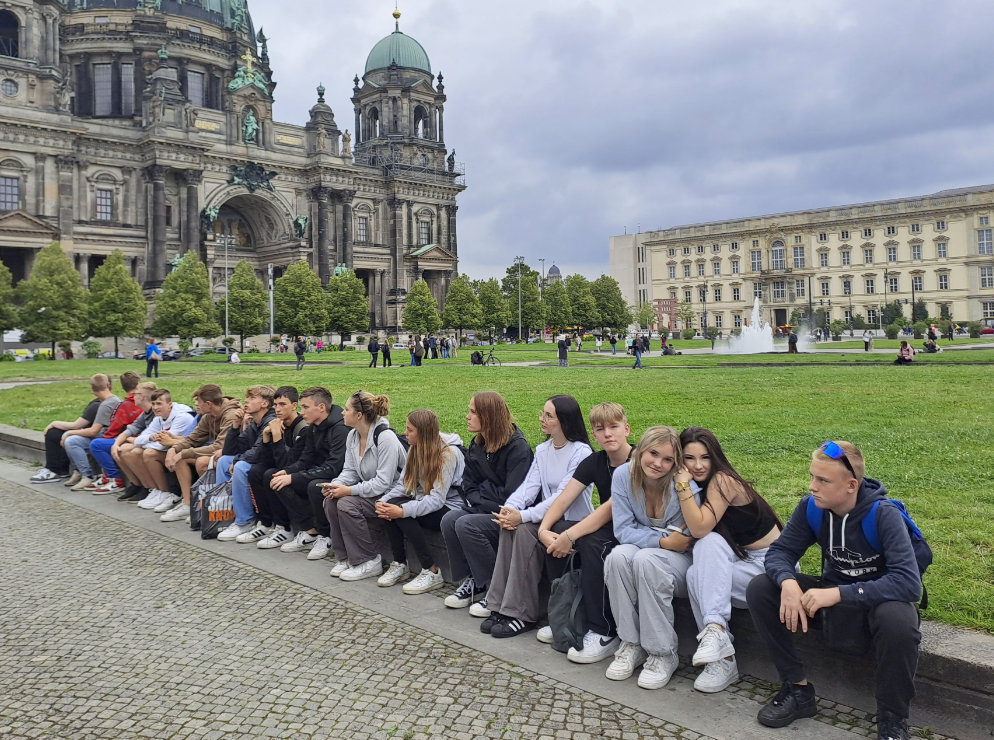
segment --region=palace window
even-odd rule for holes
[[[986,319],[994,318],[994,301],[986,301],[982,303],[983,317]]]
[[[840,233],[840,239],[844,240],[848,240],[850,237],[850,232],[847,230],[841,230]]]
[[[751,253],[751,267],[752,271],[759,272],[762,268],[762,252],[758,250],[753,250]]]
[[[911,249],[912,260],[922,260],[922,249],[921,244],[912,244]]]
[[[829,266],[829,256],[827,252],[819,253],[819,266],[824,268]]]
[[[773,293],[773,301],[784,301],[786,298],[786,281],[774,281],[772,285]]]
[[[920,275],[916,275],[912,277],[912,285],[915,291],[923,291],[923,277]]]
[[[109,116],[113,114],[112,73],[112,64],[108,63],[93,64],[94,116]]]
[[[676,266],[669,266],[668,269],[668,276],[671,280],[676,278]]]
[[[101,221],[109,221],[113,220],[113,191],[108,189],[96,189],[95,198],[95,210],[96,220]]]
[[[754,239],[752,242],[752,247],[754,248],[759,247],[759,241],[758,239]]]
[[[204,76],[203,72],[187,71],[187,96],[194,107],[204,107],[204,103],[205,99],[204,94]]]
[[[910,233],[917,234],[921,233],[921,224],[917,223],[913,223],[910,227]]]
[[[683,276],[686,277],[690,277],[691,275],[691,265],[687,264],[683,264]]]
[[[703,245],[698,245],[697,248],[697,253],[700,254],[704,254],[705,252],[705,246]]]
[[[706,272],[706,267],[704,263],[699,263],[697,266],[698,270],[697,271],[698,276],[705,276]]]
[[[878,322],[878,316],[877,309],[873,308],[868,308],[867,313],[867,322],[872,325]]]
[[[683,255],[688,257],[691,253],[691,248],[689,247],[684,247],[682,251]]]
[[[722,291],[720,287],[718,288],[714,288],[713,293],[714,298],[713,298],[715,302],[720,302],[722,299]]]
[[[948,247],[947,242],[937,242],[937,258],[943,259],[947,258],[948,252]]]
[[[899,279],[896,277],[888,277],[888,290],[892,293],[897,293],[899,290]]]
[[[12,57],[15,58],[19,57],[19,23],[17,17],[9,11],[4,10],[0,12],[0,56]]]
[[[763,287],[762,283],[754,282],[753,285],[753,294],[754,298],[758,298],[762,300],[763,296]]]
[[[943,220],[936,220],[935,227],[936,231],[944,231],[946,228],[946,222]]]
[[[827,242],[828,240],[828,236],[826,232],[820,232],[818,235],[818,241],[821,242]]]
[[[793,265],[795,269],[800,269],[805,267],[805,252],[804,247],[793,247]]]
[[[737,302],[741,300],[741,292],[739,287],[732,287],[732,299]]]
[[[737,251],[739,247],[739,246],[738,242],[734,241],[730,243],[730,251]]]
[[[731,274],[736,275],[734,274],[739,274],[739,260],[731,260]]]
[[[938,275],[938,290],[949,290],[949,275],[944,273]]]
[[[798,298],[805,297],[806,295],[806,282],[803,280],[795,280],[795,293]]]
[[[893,246],[887,247],[887,262],[894,262],[898,261],[897,247]]]
[[[706,303],[707,299],[707,293],[705,289],[699,289],[699,301],[703,303]]]
[[[864,264],[873,264],[873,248],[864,248],[863,252],[864,260]]]
[[[865,278],[865,293],[869,295],[875,293],[875,278]]]
[[[771,251],[771,269],[776,270],[782,270],[786,269],[786,251],[782,242],[778,241],[773,244]]]
[[[896,235],[896,227],[894,226],[887,226],[886,229],[886,235],[891,236]]]
[[[358,242],[369,242],[369,220],[367,216],[358,216],[357,221],[356,238]]]
[[[134,64],[130,63],[123,63],[120,65],[121,73],[121,115],[130,117],[134,115],[135,111],[135,93]]]
[[[431,243],[432,235],[432,225],[430,221],[426,220],[418,220],[418,241],[419,245],[426,245]]]
[[[713,265],[713,276],[721,276],[721,266],[720,262],[716,262],[712,263]]]
[[[981,288],[994,288],[994,267],[987,266],[987,267],[980,267],[980,282]]]
[[[720,252],[720,245],[718,244],[712,244],[712,253],[716,253]]]
[[[689,303],[691,302],[692,294],[691,289],[690,291],[689,289],[684,291],[684,302]]]
[[[852,281],[848,279],[843,280],[843,295],[852,295]],[[828,295],[828,293],[823,290],[822,295]],[[823,283],[823,287],[827,285],[827,283]]]
[[[994,254],[994,242],[992,242],[992,228],[978,230],[978,254],[985,255],[989,255]]]
[[[20,209],[20,178],[14,177],[0,177],[0,212],[5,211],[13,211]]]
[[[851,263],[851,250],[844,250],[840,252],[841,258],[841,266],[849,266]]]
[[[723,326],[723,315],[717,312],[714,316],[714,327],[721,329]]]
[[[873,232],[872,228],[864,228],[862,232],[863,238],[872,238]]]
[[[989,224],[989,216],[980,216],[979,219],[979,225],[982,226],[988,226]]]
[[[742,324],[742,316],[739,314],[733,314],[733,324],[735,328],[741,328]],[[994,303],[991,304],[994,306]]]

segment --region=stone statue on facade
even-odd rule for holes
[[[73,86],[71,76],[67,74],[57,88],[55,96],[55,105],[57,110],[62,111],[70,111],[71,105],[73,94]]]
[[[307,216],[297,216],[292,223],[295,237],[299,240],[305,238],[309,220]]]
[[[169,264],[171,267],[170,272],[175,272],[178,268],[183,259],[183,255],[177,252],[169,262]]]
[[[455,149],[453,149],[447,158],[447,168],[450,173],[455,171]]]
[[[342,157],[352,157],[351,141],[352,137],[347,129],[342,136]]]
[[[336,277],[340,276],[344,273],[348,271],[348,266],[344,263],[338,263],[333,271],[333,275]]]
[[[258,121],[253,110],[250,108],[246,110],[243,122],[243,141],[247,144],[257,144],[259,127]]]
[[[191,101],[187,100],[184,104],[183,109],[184,126],[188,129],[193,129],[195,126],[197,118],[197,113]]]
[[[228,182],[229,185],[242,185],[252,192],[258,189],[263,189],[275,192],[275,188],[270,181],[277,176],[277,172],[273,171],[267,172],[263,166],[253,162],[241,167],[234,165],[230,165],[231,177]]]
[[[327,151],[327,147],[328,139],[327,134],[323,127],[317,129],[315,147],[315,151],[319,153],[323,153]]]
[[[213,206],[215,207],[205,207],[201,213],[201,233],[205,235],[211,232],[219,214],[219,207]]]

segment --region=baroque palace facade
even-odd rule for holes
[[[662,230],[610,238],[611,271],[631,305],[652,302],[660,325],[679,329],[675,305],[687,301],[694,309],[696,326],[712,325],[727,331],[749,320],[756,297],[763,308],[763,319],[774,326],[786,325],[795,309],[824,309],[827,321],[849,319],[860,314],[871,326],[879,323],[882,305],[897,300],[907,304],[903,314],[910,319],[912,302],[924,300],[930,316],[940,316],[944,306],[955,321],[994,324],[994,240],[991,233],[994,214],[994,185],[940,191],[930,195],[676,227]]]
[[[444,87],[442,74],[433,75],[424,47],[398,28],[373,46],[362,77],[352,80],[353,127],[342,132],[320,86],[305,126],[273,121],[274,84],[266,36],[255,31],[245,0],[0,0],[0,257],[17,281],[30,274],[37,250],[56,240],[72,256],[85,284],[110,252],[117,248],[149,294],[160,286],[176,257],[192,250],[207,265],[217,297],[238,260],[247,259],[266,283],[269,264],[277,278],[290,263],[306,259],[325,282],[342,266],[354,270],[368,287],[371,323],[380,329],[398,325],[405,294],[415,280],[425,278],[440,306],[457,267],[456,197],[465,187],[462,167],[446,149],[444,137]]]

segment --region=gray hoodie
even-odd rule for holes
[[[367,498],[378,498],[392,489],[406,461],[406,451],[396,435],[388,429],[389,423],[386,418],[380,417],[368,428],[363,456],[359,456],[359,432],[355,429],[350,429],[346,439],[345,461],[342,472],[331,482],[350,486],[352,495]],[[384,428],[374,441],[374,431],[379,427]]]
[[[411,500],[401,503],[405,518],[422,516],[446,507],[450,509],[463,509],[463,501],[459,491],[465,466],[465,460],[462,451],[456,446],[462,444],[461,438],[456,434],[440,433],[441,440],[448,446],[444,455],[440,479],[429,492],[424,491],[420,481],[414,492],[407,492],[404,488],[404,471],[402,470],[394,487],[384,499],[388,500],[408,496]]]

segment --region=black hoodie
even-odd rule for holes
[[[324,421],[320,424],[307,426],[301,433],[304,443],[304,449],[297,461],[284,468],[285,472],[290,473],[294,484],[316,480],[331,480],[341,473],[344,466],[347,436],[350,430],[344,423],[343,410],[339,405],[333,405]]]
[[[496,513],[511,493],[515,491],[525,478],[532,462],[533,452],[520,430],[516,426],[510,440],[503,446],[488,456],[484,447],[478,444],[474,438],[469,447],[466,464],[462,479],[462,493],[467,509],[473,513]]]
[[[917,602],[921,597],[921,579],[910,537],[901,513],[894,506],[880,505],[877,511],[877,527],[883,553],[877,553],[867,542],[862,529],[862,520],[876,499],[886,500],[886,489],[878,480],[864,477],[859,488],[856,505],[849,513],[840,518],[825,509],[820,530],[817,537],[809,525],[806,512],[809,496],[802,498],[780,536],[770,547],[765,559],[766,574],[778,585],[788,578],[795,578],[795,565],[807,549],[816,542],[822,548],[823,558],[822,584],[827,587],[839,586],[842,601],[870,608],[886,601]]]

